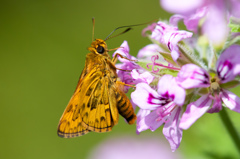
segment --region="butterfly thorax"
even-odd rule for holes
[[[87,72],[89,72],[93,69],[95,69],[102,72],[103,74],[103,76],[109,76],[110,78],[115,80],[117,77],[116,68],[114,64],[113,64],[109,55],[108,54],[105,56],[99,55],[92,52],[90,53],[88,53],[86,57],[86,63],[88,63],[89,64],[85,66]]]

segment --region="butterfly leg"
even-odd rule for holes
[[[135,86],[131,85],[125,83],[120,81],[116,81],[116,83],[124,86],[128,86],[130,87],[137,88]]]
[[[128,72],[131,72],[133,70],[126,70],[118,68],[115,69]]]
[[[129,59],[126,57],[125,57],[119,53],[116,53],[113,58],[112,61],[114,65],[116,64],[117,60],[117,56],[119,56],[124,59],[126,59],[130,61],[136,62],[138,60],[133,60]]]

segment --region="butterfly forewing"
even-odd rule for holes
[[[105,42],[100,39],[96,39],[96,41],[92,42],[91,47],[88,49],[92,52],[87,54],[85,66],[83,71],[80,77],[77,87],[64,112],[60,120],[58,127],[58,134],[60,137],[69,138],[83,135],[91,131],[98,132],[106,132],[111,130],[113,126],[117,124],[119,117],[119,113],[127,120],[129,124],[133,124],[136,118],[134,111],[130,102],[126,95],[124,94],[123,89],[124,84],[117,79],[116,68],[110,58],[107,52],[107,47]],[[99,46],[103,47],[104,52],[98,53],[96,49],[100,47]]]

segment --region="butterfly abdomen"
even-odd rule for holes
[[[131,103],[124,93],[122,91],[121,94],[117,92],[116,95],[117,103],[117,107],[120,115],[124,117],[127,121],[129,124],[133,124],[134,123],[136,119],[136,114],[135,116],[134,110]]]

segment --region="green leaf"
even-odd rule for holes
[[[148,64],[152,61],[147,61],[139,60],[138,62],[134,62],[137,64],[141,67],[148,71],[151,71],[152,70],[152,66],[150,65],[148,69],[147,64]]]
[[[179,71],[169,69],[163,68],[165,69],[160,69],[159,73],[162,75],[168,74],[173,76],[176,77]]]
[[[170,63],[176,67],[179,67],[172,58],[171,53],[167,52],[159,52],[164,58],[168,63]]]
[[[240,32],[240,28],[239,24],[230,24],[228,25],[231,29],[231,32]]]
[[[203,66],[202,61],[200,61],[199,54],[197,51],[192,49],[183,42],[185,41],[180,41],[179,43],[178,41],[178,46],[179,50],[181,53],[180,57],[177,60],[178,65],[181,66],[186,65],[184,64],[192,63],[197,65],[201,67]]]
[[[236,87],[236,86],[240,85],[240,81],[234,80],[226,83],[220,84],[220,87],[223,88],[227,89]]]
[[[240,19],[233,17],[232,16],[228,25],[230,28],[232,33],[233,32],[240,32]]]

